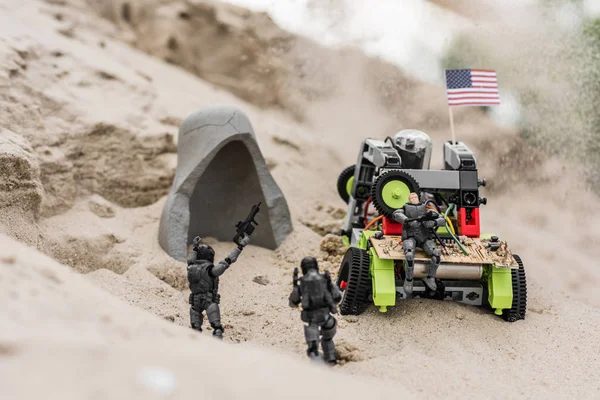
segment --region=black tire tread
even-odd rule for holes
[[[527,296],[526,277],[523,263],[521,259],[518,255],[513,254],[513,256],[519,265],[519,269],[511,269],[513,299],[511,308],[503,310],[502,315],[503,319],[509,322],[515,322],[522,319],[525,319],[527,304]]]
[[[372,289],[370,275],[370,260],[368,252],[359,248],[351,247],[348,250],[342,261],[340,272],[346,262],[350,261],[347,286],[344,292],[340,306],[340,313],[343,315],[358,315],[365,311],[369,305],[369,295]]]
[[[355,164],[344,169],[340,174],[337,181],[337,189],[338,193],[344,202],[348,202],[350,197],[346,189],[346,185],[348,181],[354,174],[355,168]]]

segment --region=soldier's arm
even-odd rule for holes
[[[187,264],[190,265],[195,264],[197,261],[197,252],[195,251],[191,251],[189,255],[188,254]]]
[[[446,222],[445,218],[439,213],[438,212],[438,217],[435,221],[437,226],[442,227],[440,226],[445,226]]]
[[[442,214],[435,210],[431,210],[431,211],[436,218],[437,219],[433,220],[433,226],[444,226],[445,224],[445,219],[442,215]]]
[[[301,300],[301,295],[299,286],[294,286],[294,287],[289,297],[289,306],[292,307],[296,307],[300,304]]]
[[[395,221],[403,224],[408,217],[406,216],[405,211],[403,206],[402,208],[400,208],[395,211],[394,212],[392,216]]]
[[[333,300],[337,303],[339,303],[340,302],[342,298],[342,294],[340,290],[337,286],[332,283],[330,283],[330,289],[332,296]]]
[[[214,277],[217,277],[223,274],[237,259],[242,250],[238,247],[235,247],[229,254],[225,259],[214,265],[209,274]]]
[[[328,289],[332,295],[332,299],[337,303],[339,303],[340,302],[342,298],[342,294],[340,290],[337,285],[333,284],[329,271],[325,271],[325,275],[327,280],[328,285]]]
[[[210,272],[211,276],[217,277],[223,274],[229,267],[229,266],[235,262],[245,246],[249,243],[250,237],[246,235],[243,235],[238,246],[239,247],[234,248],[225,259],[221,261],[212,268]]]
[[[445,224],[445,220],[441,214],[435,210],[431,210],[428,212],[431,212],[435,218],[434,220],[428,220],[423,223],[423,225],[427,228],[433,228],[437,226],[444,226]]]

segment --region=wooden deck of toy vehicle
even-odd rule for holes
[[[441,263],[453,263],[466,265],[471,264],[475,265],[488,264],[493,264],[498,267],[511,268],[518,268],[518,265],[507,246],[506,241],[500,241],[500,248],[495,251],[491,251],[487,246],[489,239],[469,238],[461,238],[462,244],[470,255],[465,255],[455,242],[446,243],[446,250],[442,249]],[[404,260],[404,253],[402,247],[402,240],[400,236],[385,236],[381,239],[370,238],[372,244],[379,258],[384,259]],[[430,257],[428,257],[422,249],[418,248],[415,253],[415,261],[429,261]]]

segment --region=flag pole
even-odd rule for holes
[[[453,115],[452,110],[452,106],[449,106],[449,115],[451,128],[452,138],[452,144],[456,144],[456,139],[454,127]]]

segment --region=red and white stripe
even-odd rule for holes
[[[447,89],[448,99],[449,106],[468,106],[491,105],[499,105],[500,103],[496,72],[492,70],[471,70],[471,79],[473,88],[469,88]]]

